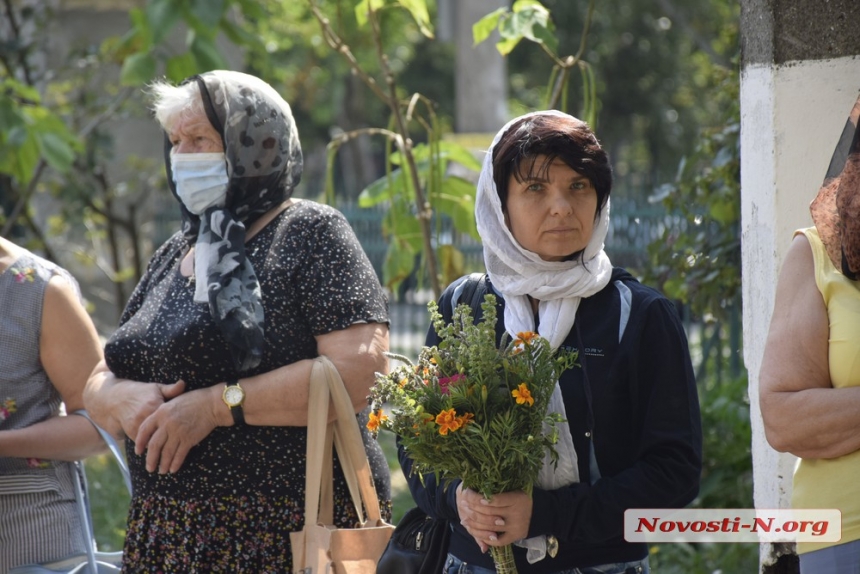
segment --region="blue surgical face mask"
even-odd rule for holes
[[[210,207],[223,207],[225,202],[228,180],[225,153],[180,153],[171,155],[172,174],[177,194],[182,202],[189,211],[196,215],[201,215]]]

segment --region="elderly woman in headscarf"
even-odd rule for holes
[[[308,385],[314,357],[327,355],[340,372],[356,410],[366,420],[367,396],[376,371],[386,370],[388,341],[387,301],[372,267],[344,216],[330,207],[291,197],[302,170],[302,154],[290,107],[270,85],[251,75],[215,70],[189,79],[177,86],[157,82],[152,88],[155,115],[165,132],[165,160],[170,188],[180,205],[183,227],[156,251],[105,348],[105,360],[91,376],[84,399],[93,418],[115,435],[125,436],[134,489],[129,513],[124,562],[125,572],[287,572],[291,570],[290,534],[303,526]],[[385,517],[390,517],[390,481],[384,457],[375,441],[364,441]],[[340,466],[335,464],[334,523],[351,527],[357,518]]]
[[[860,490],[857,478],[860,473],[860,326],[860,134],[860,98],[854,105],[833,156],[825,180],[810,208],[814,226],[795,231],[778,278],[773,313],[760,369],[760,403],[767,440],[776,450],[794,454],[801,458],[793,476],[792,508],[841,510],[841,540],[837,542],[800,542],[797,546],[802,573],[829,574],[860,571]]]
[[[523,491],[500,493],[488,500],[459,484],[441,485],[431,476],[412,475],[409,453],[401,449],[399,458],[418,506],[430,515],[450,521],[453,527],[444,573],[487,574],[494,571],[488,548],[513,543],[517,570],[522,573],[648,573],[647,545],[624,541],[624,511],[630,508],[678,508],[693,500],[698,491],[701,462],[701,427],[697,393],[685,333],[672,303],[619,268],[614,268],[603,248],[608,228],[612,177],[609,159],[589,127],[578,119],[556,111],[543,111],[516,118],[501,129],[486,155],[477,189],[476,218],[483,245],[487,275],[475,286],[467,276],[449,286],[440,299],[440,311],[449,322],[455,305],[476,301],[463,293],[490,292],[497,296],[497,336],[533,331],[547,339],[553,347],[577,350],[579,365],[562,373],[549,406],[568,422],[559,427],[558,466],[546,461],[531,496]],[[434,346],[439,339],[432,327],[425,342]]]

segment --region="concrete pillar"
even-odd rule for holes
[[[446,5],[447,10],[454,10],[454,35],[456,51],[455,74],[456,96],[456,131],[462,133],[495,133],[509,119],[507,113],[507,77],[505,61],[496,49],[497,33],[477,46],[473,46],[472,26],[484,16],[501,7],[510,5],[507,0],[461,0]]]
[[[742,64],[741,77],[741,155],[744,357],[749,372],[755,505],[761,508],[789,507],[795,457],[772,450],[765,440],[758,398],[758,373],[773,306],[777,275],[795,229],[812,225],[808,207],[821,184],[836,143],[860,88],[860,38],[856,26],[860,19],[860,2],[853,0],[742,0],[741,25]],[[761,572],[797,572],[792,546],[761,546]]]

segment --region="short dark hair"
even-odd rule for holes
[[[503,134],[493,151],[493,175],[503,211],[505,211],[508,192],[508,184],[513,174],[520,182],[536,172],[544,172],[557,157],[572,169],[588,178],[597,191],[597,216],[605,205],[610,193],[612,184],[612,172],[608,157],[593,132],[586,123],[571,117],[546,114],[536,114],[517,121]],[[541,155],[547,156],[547,160],[540,166],[531,160]]]

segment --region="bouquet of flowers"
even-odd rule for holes
[[[395,433],[413,461],[413,470],[421,475],[433,472],[443,484],[461,478],[463,486],[481,493],[489,499],[495,494],[515,490],[531,491],[548,451],[555,461],[558,457],[553,446],[559,437],[555,424],[563,421],[558,413],[548,413],[549,401],[560,373],[576,364],[576,352],[560,350],[554,354],[547,340],[532,332],[519,333],[515,339],[505,335],[497,346],[495,333],[496,315],[495,297],[488,293],[482,306],[485,320],[475,325],[469,305],[457,305],[450,324],[445,323],[434,301],[429,304],[432,323],[440,339],[437,346],[423,348],[415,365],[403,355],[389,355],[403,363],[386,375],[378,374],[370,396],[372,411],[368,427],[374,433],[383,428]],[[511,545],[490,548],[498,573],[516,573]]]

